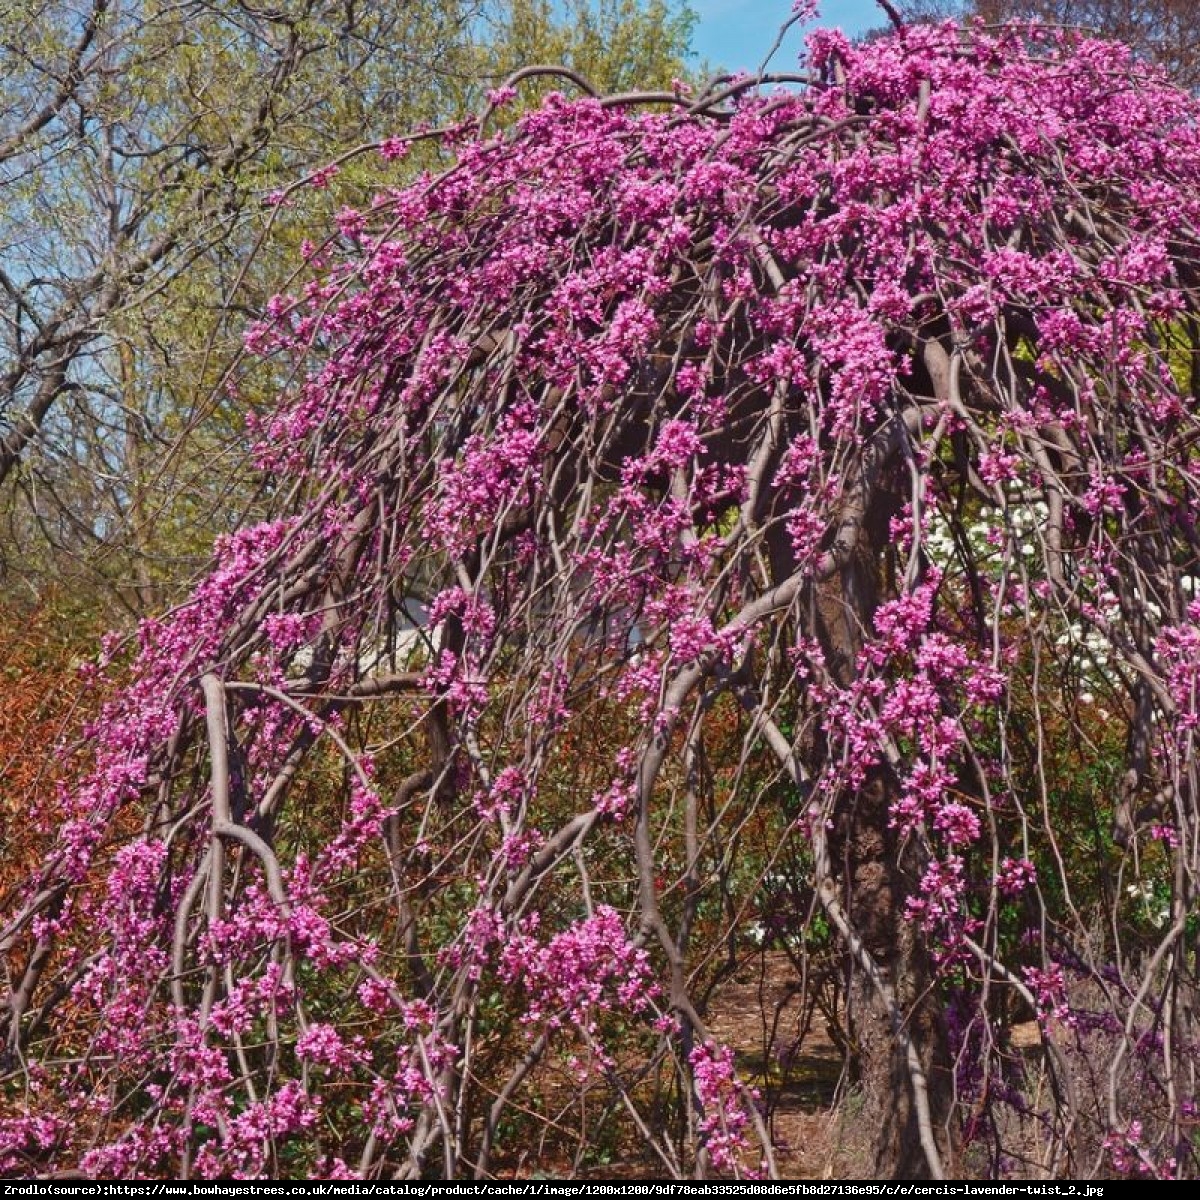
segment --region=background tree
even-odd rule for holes
[[[482,41],[483,64],[476,77],[498,82],[531,63],[557,64],[575,69],[603,92],[616,93],[642,87],[669,87],[673,78],[691,79],[695,72],[689,69],[685,59],[695,18],[689,9],[658,0],[572,0],[565,5],[546,0],[517,0],[490,14],[487,35]]]
[[[248,345],[292,381],[256,423],[256,458],[275,511],[219,543],[211,570],[187,602],[108,650],[101,677],[118,682],[57,801],[31,832],[45,844],[27,879],[5,893],[0,941],[8,972],[0,1170],[118,1175],[492,1175],[516,1169],[519,1149],[585,1170],[614,1124],[659,1174],[774,1172],[773,1147],[750,1090],[707,1022],[717,963],[780,894],[763,886],[786,858],[794,879],[779,935],[835,956],[843,1027],[877,1175],[1196,1175],[1196,865],[1200,851],[1197,343],[1200,298],[1200,112],[1190,95],[1147,75],[1121,47],[1060,34],[925,27],[858,46],[818,33],[804,87],[778,93],[742,79],[692,100],[668,91],[645,102],[549,99],[510,128],[451,134],[452,164],[351,213],[308,259],[323,271],[249,331]],[[1036,1053],[1014,1045],[1012,1023],[1037,1024]]]

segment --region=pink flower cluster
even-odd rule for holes
[[[742,1165],[742,1157],[749,1149],[748,1133],[751,1122],[749,1107],[757,1103],[759,1098],[757,1092],[744,1086],[736,1077],[732,1052],[728,1046],[714,1046],[701,1042],[693,1048],[690,1057],[693,1078],[702,1113],[700,1127],[704,1146],[714,1169],[754,1178],[758,1172],[754,1169],[746,1170]]]
[[[616,1010],[636,1014],[647,1011],[658,991],[647,952],[630,941],[619,914],[609,906],[599,906],[594,913],[543,943],[536,938],[541,919],[535,914],[526,920],[521,931],[506,941],[499,954],[499,974],[507,982],[521,982],[527,994],[527,1006],[521,1020],[528,1026],[575,1027],[590,1035],[598,1034],[598,1019],[603,1012]]]

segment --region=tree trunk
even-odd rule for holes
[[[876,772],[857,795],[852,810],[846,813],[841,843],[843,904],[866,950],[878,964],[895,1000],[895,1012],[857,962],[851,961],[846,999],[849,1022],[863,1104],[860,1119],[872,1142],[871,1174],[876,1178],[923,1179],[934,1173],[921,1138],[913,1075],[906,1047],[894,1028],[898,1016],[920,1060],[927,1095],[931,1132],[946,1175],[955,1174],[955,1147],[952,1135],[953,1076],[936,976],[916,925],[904,917],[905,902],[917,877],[916,865],[887,824],[891,789],[883,770]]]
[[[847,953],[846,1013],[863,1103],[860,1125],[872,1142],[870,1170],[875,1178],[922,1179],[937,1174],[927,1147],[933,1143],[945,1174],[955,1173],[955,1148],[952,1132],[953,1073],[936,976],[917,927],[904,917],[907,898],[915,893],[923,868],[913,838],[899,839],[889,820],[895,785],[893,768],[885,764],[874,768],[859,791],[836,813],[828,850],[841,906],[861,944]],[[838,573],[815,590],[816,631],[835,682],[847,688],[853,685],[865,632],[871,629],[883,586],[891,516],[900,509],[900,497],[886,486],[875,488],[859,530],[857,546]],[[927,1098],[929,1130],[923,1146],[920,1131],[917,1089],[923,1086]],[[873,980],[864,969],[863,954],[873,959],[880,972]],[[914,1072],[910,1045],[920,1063],[920,1073]]]

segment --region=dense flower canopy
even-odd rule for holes
[[[276,491],[280,517],[225,541],[189,603],[140,629],[136,648],[108,669],[126,679],[92,729],[92,764],[40,812],[54,840],[26,885],[7,897],[0,939],[9,961],[0,1169],[113,1175],[488,1174],[512,1169],[511,1131],[538,1119],[524,1094],[557,1070],[627,1124],[655,1172],[773,1172],[776,1163],[756,1098],[706,1024],[704,997],[721,947],[758,932],[803,958],[822,934],[845,968],[861,1054],[883,1053],[922,1171],[1194,1174],[1196,937],[1200,694],[1200,427],[1195,402],[1200,325],[1200,109],[1118,46],[1039,30],[967,31],[947,23],[852,45],[834,31],[813,33],[805,73],[778,82],[728,79],[701,96],[550,98],[507,131],[453,130],[453,165],[340,217],[337,233],[306,252],[312,279],[248,334],[248,347],[296,372],[256,429],[258,464]],[[1038,1020],[1043,1057],[1014,1054],[1007,1033],[1014,1019]],[[1080,764],[1095,772],[1081,817]]]

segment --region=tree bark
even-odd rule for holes
[[[884,770],[879,770],[858,793],[846,817],[842,852],[844,905],[851,920],[892,991],[894,1007],[856,962],[850,961],[846,1001],[862,1103],[860,1121],[872,1140],[871,1172],[874,1178],[925,1179],[936,1175],[921,1138],[921,1115],[907,1044],[896,1034],[899,1021],[918,1057],[928,1103],[929,1128],[946,1175],[955,1174],[956,1145],[952,1133],[954,1086],[943,1009],[938,997],[936,972],[915,924],[904,917],[905,901],[915,888],[916,866],[889,826],[890,785]]]
[[[921,873],[920,853],[913,838],[901,839],[891,825],[890,810],[896,784],[893,767],[885,763],[872,769],[862,786],[837,811],[829,838],[829,865],[842,910],[859,944],[848,948],[845,999],[855,1068],[863,1102],[859,1121],[871,1143],[871,1173],[875,1178],[922,1179],[955,1173],[956,1148],[953,1133],[954,1079],[943,1010],[938,998],[936,972],[915,924],[905,917],[906,900],[916,892]],[[878,486],[871,486],[854,549],[835,574],[817,586],[814,605],[816,630],[831,674],[842,688],[853,684],[864,639],[881,598],[890,519],[900,508],[900,495],[889,487],[886,468]],[[868,975],[865,954],[879,970]]]

